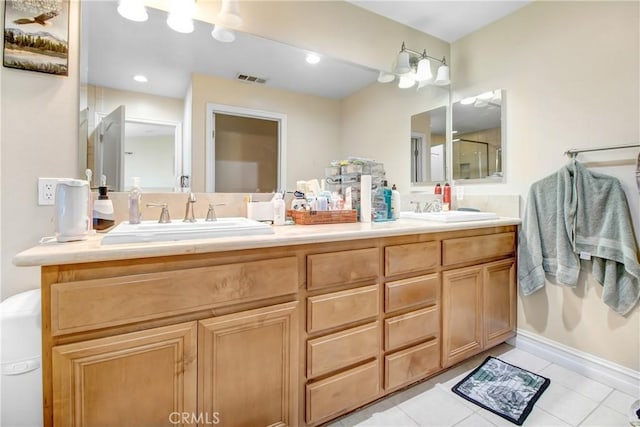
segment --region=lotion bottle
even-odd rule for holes
[[[392,219],[397,220],[395,219],[399,219],[400,214],[401,198],[400,194],[395,184],[393,184],[392,189],[391,205]]]
[[[133,177],[133,186],[129,194],[128,204],[129,214],[129,224],[139,224],[141,221],[141,213],[140,208],[141,200],[140,177]]]

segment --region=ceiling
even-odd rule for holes
[[[345,0],[350,3],[420,31],[431,35],[451,43],[503,17],[528,4],[533,0],[458,1],[454,0],[445,1],[419,0],[408,1],[398,0],[389,1],[371,0]]]

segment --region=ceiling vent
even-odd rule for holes
[[[265,84],[267,81],[267,79],[249,75],[239,73],[239,74],[236,75],[236,79],[243,82],[253,84]]]

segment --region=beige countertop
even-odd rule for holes
[[[34,266],[68,264],[91,262],[192,254],[306,244],[372,238],[473,229],[521,224],[521,219],[502,217],[496,220],[490,220],[449,223],[404,219],[390,222],[372,223],[358,223],[319,225],[287,225],[274,228],[275,234],[174,241],[120,244],[101,245],[102,234],[91,235],[86,241],[60,243],[56,242],[42,243],[17,254],[12,261],[16,266]]]

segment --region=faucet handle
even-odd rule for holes
[[[420,202],[418,201],[410,201],[410,204],[415,204],[416,206],[414,213],[422,213],[422,211],[420,207]]]
[[[158,223],[169,223],[171,222],[168,210],[168,204],[166,203],[149,203],[145,205],[148,207],[158,207],[162,208],[160,216]]]
[[[209,206],[207,214],[205,221],[210,221],[208,222],[217,221],[217,219],[214,206],[226,206],[226,203],[209,203]]]
[[[186,204],[185,213],[184,217],[183,222],[189,222],[194,223],[197,221],[196,220],[193,207],[196,202],[196,198],[195,193],[189,192]]]

